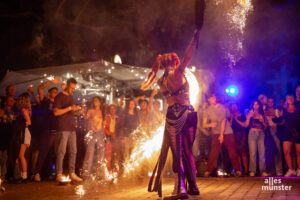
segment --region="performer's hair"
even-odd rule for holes
[[[161,67],[165,69],[166,68],[169,66],[177,66],[180,62],[180,60],[176,53],[165,53],[167,54],[163,54],[160,63],[161,61],[160,65],[161,63]]]

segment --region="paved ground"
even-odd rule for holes
[[[76,185],[71,184],[64,186],[60,186],[54,182],[46,181],[38,183],[33,182],[29,182],[25,184],[14,184],[4,185],[6,189],[5,193],[0,193],[0,200],[33,200],[37,199],[46,200],[56,200],[60,199],[67,200],[87,199],[98,200],[102,199],[115,200],[123,199],[130,200],[140,200],[144,199],[151,200],[161,199],[157,195],[157,193],[151,193],[147,192],[147,180],[133,181],[125,181],[125,180],[118,184],[112,184],[100,185],[90,182],[83,183],[87,193],[81,197],[75,193],[75,189]],[[280,178],[281,184],[273,182],[273,185],[282,187],[282,185],[291,186],[291,191],[264,191],[261,186],[269,186],[269,183],[265,183],[265,178],[245,178],[198,178],[197,182],[200,189],[200,196],[189,197],[194,200],[199,199],[251,199],[300,199],[300,178]],[[170,195],[173,188],[173,183],[172,179],[168,178],[163,180],[163,195],[165,196]]]

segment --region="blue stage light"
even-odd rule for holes
[[[228,95],[233,96],[237,95],[238,91],[238,88],[235,86],[232,85],[227,88],[225,89],[227,90],[225,90]]]

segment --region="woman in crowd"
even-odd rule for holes
[[[247,128],[249,125],[250,129],[248,136],[248,140],[250,159],[249,171],[250,171],[249,175],[251,176],[255,176],[257,165],[256,167],[257,151],[258,149],[259,159],[259,165],[260,175],[263,176],[269,176],[266,172],[265,155],[265,146],[264,142],[265,138],[264,130],[266,126],[264,115],[263,107],[259,100],[255,100],[252,104],[250,113],[248,114],[245,122],[240,121],[236,115],[235,119],[237,123],[246,128]]]
[[[158,191],[161,196],[161,184],[160,175],[165,163],[168,150],[171,146],[173,161],[173,170],[175,174],[175,188],[176,195],[165,199],[177,199],[188,198],[187,191],[184,182],[184,177],[187,178],[189,185],[189,189],[188,193],[192,195],[199,195],[199,191],[196,182],[196,170],[192,150],[193,143],[195,138],[195,134],[197,122],[197,115],[194,115],[193,108],[190,104],[189,97],[189,85],[185,76],[184,73],[186,67],[193,55],[199,36],[200,30],[195,30],[192,40],[187,49],[184,57],[181,63],[178,57],[175,53],[170,53],[158,56],[152,68],[152,72],[150,73],[147,81],[142,84],[142,89],[145,90],[149,88],[154,82],[156,78],[156,74],[160,67],[164,70],[164,74],[158,81],[159,86],[162,93],[166,98],[168,106],[165,131],[160,157],[158,163],[158,169],[155,183],[153,191]],[[156,169],[155,169],[149,185],[149,191],[151,191],[152,183]]]
[[[103,113],[101,107],[101,102],[100,97],[96,96],[95,96],[92,101],[92,105],[90,109],[88,111],[86,115],[86,118],[89,132],[88,133],[85,137],[86,143],[86,151],[83,164],[83,176],[86,177],[91,173],[91,169],[93,161],[95,149],[96,147],[97,155],[97,161],[101,163],[101,165],[104,157],[104,143],[103,122]]]
[[[12,131],[12,138],[9,149],[9,156],[7,166],[7,175],[8,181],[13,181],[14,169],[15,169],[16,159],[18,159],[21,175],[21,181],[27,181],[27,162],[25,158],[25,154],[26,150],[30,144],[31,140],[31,135],[29,129],[31,122],[31,108],[30,97],[28,93],[24,93],[18,97],[17,102],[17,108],[16,119]]]
[[[287,107],[283,114],[283,120],[282,124],[284,124],[283,146],[284,153],[285,159],[289,169],[285,175],[286,177],[295,176],[300,176],[300,132],[299,128],[300,120],[300,111],[297,110],[295,104],[294,96],[292,95],[287,95],[286,99],[287,105]],[[297,157],[297,164],[298,168],[297,171],[295,171],[292,164],[292,160],[291,151],[294,144],[295,144],[295,146]]]
[[[240,156],[241,156],[244,169],[243,173],[245,174],[243,175],[248,175],[249,171],[248,149],[247,132],[247,131],[245,127],[241,126],[235,119],[236,117],[239,121],[243,122],[247,120],[246,119],[245,115],[241,114],[238,109],[238,105],[236,104],[232,104],[231,107],[231,114],[230,123],[233,130],[236,144],[236,148]]]
[[[139,123],[138,113],[136,107],[135,101],[136,100],[132,99],[127,102],[126,107],[122,114],[121,119],[121,123],[122,131],[120,135],[121,137],[122,151],[122,160],[123,162],[129,157],[130,153],[131,143],[130,138],[130,134],[138,127]]]

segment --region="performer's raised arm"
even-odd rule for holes
[[[180,71],[179,72],[183,73],[188,64],[192,58],[194,54],[195,49],[199,39],[200,31],[201,30],[196,29],[194,32],[194,34],[190,43],[185,52],[184,57],[181,63],[178,67],[176,71]]]

